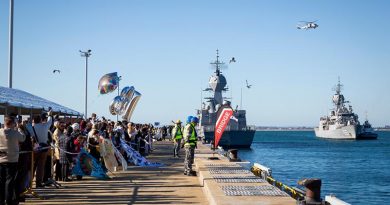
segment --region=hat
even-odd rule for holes
[[[74,123],[70,126],[74,129],[72,130],[80,130],[80,125],[77,123]]]
[[[199,119],[197,117],[193,117],[191,120],[191,122],[198,123],[199,123]]]
[[[185,122],[190,123],[193,117],[194,116],[188,116],[187,119],[187,121]]]
[[[183,123],[179,120],[178,120],[174,123],[176,124],[180,124]]]

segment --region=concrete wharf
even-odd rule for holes
[[[137,204],[235,204],[290,205],[295,205],[296,201],[290,197],[279,192],[278,189],[254,176],[249,170],[240,167],[239,163],[229,162],[226,158],[222,157],[218,160],[210,160],[207,158],[214,155],[209,147],[198,143],[198,148],[195,153],[194,170],[198,171],[196,177],[183,175],[183,170],[184,152],[181,153],[181,158],[173,158],[173,149],[172,142],[166,141],[153,143],[154,151],[147,157],[150,162],[159,162],[166,165],[162,167],[131,167],[126,171],[119,170],[113,173],[109,173],[111,179],[105,180],[99,180],[89,177],[85,177],[81,180],[76,180],[69,182],[59,182],[63,185],[58,189],[51,187],[47,187],[33,190],[47,199],[41,200],[37,198],[27,198],[25,204]]]

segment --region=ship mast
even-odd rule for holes
[[[220,65],[223,65],[224,63],[225,62],[220,62],[219,59],[219,51],[217,48],[216,53],[216,61],[210,63],[210,64],[215,65],[216,71],[215,70],[216,76],[219,76],[221,72],[220,69],[221,71]]]
[[[336,94],[339,95],[340,95],[342,87],[342,84],[340,82],[340,77],[338,77],[338,84],[336,86]]]
[[[216,53],[216,60],[210,63],[211,65],[215,66],[215,75],[211,77],[209,81],[209,85],[211,89],[213,92],[213,98],[211,99],[213,104],[212,107],[216,110],[217,110],[215,106],[219,105],[220,106],[221,106],[223,102],[223,98],[222,93],[223,91],[227,91],[227,88],[225,88],[227,84],[226,78],[222,75],[221,69],[224,68],[225,63],[219,60],[219,51],[217,48]]]
[[[341,93],[342,88],[343,86],[340,82],[340,77],[338,77],[338,83],[335,87],[334,89],[336,92],[336,94],[334,94],[333,99],[332,98],[334,105],[336,106],[336,110],[337,112],[340,108],[344,107],[344,103],[347,103],[347,101],[345,101],[344,97]]]

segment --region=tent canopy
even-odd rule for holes
[[[50,106],[53,112],[57,114],[63,115],[74,116],[83,116],[83,114],[74,110],[50,101],[40,97],[36,96],[24,91],[0,86],[0,115],[3,115],[13,113],[21,115],[41,114],[43,110],[44,111],[48,111]]]

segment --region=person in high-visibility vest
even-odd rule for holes
[[[177,120],[173,129],[172,130],[172,137],[174,142],[174,146],[173,153],[174,157],[180,158],[179,157],[179,153],[181,145],[181,141],[183,137],[183,134],[181,124],[182,122],[179,120]]]
[[[184,131],[184,141],[185,153],[184,170],[184,174],[190,176],[196,176],[196,172],[192,170],[192,165],[194,162],[194,151],[196,147],[197,149],[197,133],[195,127],[198,124],[199,120],[197,117],[192,117],[190,121],[192,121],[186,125]]]

